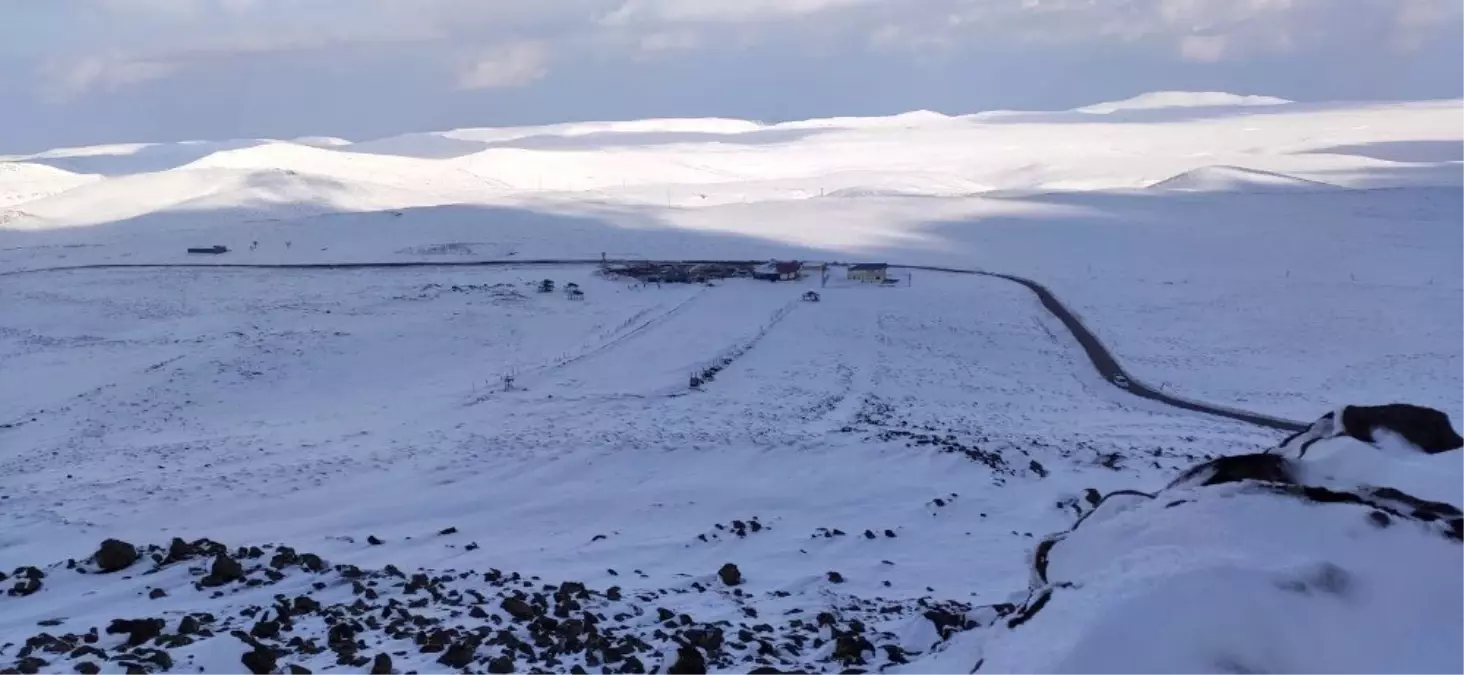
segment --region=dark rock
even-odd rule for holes
[[[180,538],[174,537],[171,542],[164,563],[172,563],[186,560],[198,555],[197,548]]]
[[[296,615],[316,613],[320,611],[321,607],[319,602],[308,596],[304,595],[294,597],[292,613]]]
[[[852,634],[845,634],[839,636],[835,641],[835,647],[831,657],[847,665],[864,665],[864,652],[874,650],[873,645],[864,637]]]
[[[1348,406],[1342,409],[1342,426],[1345,434],[1369,443],[1375,442],[1373,432],[1380,428],[1389,430],[1402,436],[1427,454],[1434,454],[1464,448],[1464,439],[1453,428],[1447,413],[1423,406],[1396,403],[1376,406]]]
[[[1389,526],[1391,523],[1391,518],[1384,511],[1374,510],[1368,514],[1369,521],[1374,525],[1381,528]]]
[[[830,582],[838,584],[840,583],[844,583],[845,579],[839,572],[831,571],[827,573],[827,577]]]
[[[373,659],[371,671],[371,675],[389,675],[392,673],[393,663],[390,655],[384,652],[377,654]]]
[[[305,667],[293,663],[286,666],[286,672],[292,675],[312,675],[312,671]]]
[[[499,674],[509,674],[515,672],[515,661],[510,655],[503,655],[489,661],[487,671],[488,673]]]
[[[784,672],[776,668],[768,666],[762,666],[748,671],[749,675],[783,675]]]
[[[109,634],[128,634],[126,644],[130,646],[139,646],[161,634],[162,629],[167,625],[163,619],[150,618],[146,619],[114,619],[105,631]]]
[[[8,595],[15,597],[24,597],[34,594],[42,588],[43,583],[40,578],[28,577],[22,577],[8,591]]]
[[[177,632],[185,635],[198,633],[200,626],[199,621],[192,615],[187,615],[181,619],[178,627]]]
[[[689,645],[683,645],[678,648],[677,658],[666,671],[670,675],[699,675],[707,673],[707,665],[704,657],[698,649]]]
[[[1193,467],[1180,474],[1166,487],[1201,487],[1248,480],[1295,485],[1296,481],[1289,460],[1279,454],[1261,453],[1252,453],[1220,457]]]
[[[478,644],[475,640],[463,640],[453,644],[436,662],[452,668],[463,668],[472,663]]]
[[[256,675],[263,675],[274,672],[277,666],[277,657],[272,650],[262,645],[256,645],[252,650],[245,653],[241,656],[241,661],[248,670]]]
[[[244,569],[241,563],[224,553],[218,553],[215,557],[209,574],[199,581],[200,585],[204,587],[217,587],[244,578]]]
[[[159,671],[167,671],[173,668],[174,662],[170,654],[162,649],[140,649],[133,652],[133,656],[141,659],[156,666]]]
[[[384,542],[380,539],[373,535],[367,537],[367,542],[369,545],[376,546],[382,545]]]
[[[886,529],[883,533],[885,537],[890,538],[894,538],[898,535],[891,529]]]
[[[48,662],[39,658],[27,656],[17,660],[14,666],[17,672],[26,675],[32,675],[39,672],[41,668],[48,666]]]
[[[250,635],[257,638],[270,639],[278,637],[280,630],[280,625],[278,621],[261,620],[251,628]]]
[[[970,621],[965,615],[941,608],[935,608],[925,612],[922,616],[932,622],[938,634],[942,640],[949,639],[953,633],[974,627],[974,622]]]
[[[299,564],[307,570],[313,572],[323,572],[326,568],[326,564],[319,556],[311,553],[307,553],[299,556]]]
[[[449,535],[456,534],[459,530],[455,527],[448,527],[443,529],[438,532],[438,535]]]
[[[84,645],[73,650],[68,654],[68,658],[77,659],[89,656],[93,656],[100,660],[105,661],[109,659],[108,653],[96,647],[88,645]]]
[[[503,610],[515,618],[521,621],[528,621],[533,619],[538,616],[540,612],[532,605],[520,598],[514,597],[509,597],[504,599],[500,606]]]
[[[100,667],[95,663],[88,661],[82,661],[74,664],[75,672],[80,673],[83,675],[95,675],[100,672]]]
[[[161,588],[154,588],[150,590],[148,598],[153,599],[158,599],[168,596],[167,592]]]
[[[743,580],[740,570],[735,564],[730,563],[726,563],[718,570],[718,575],[723,583],[728,586],[736,586],[741,584]]]
[[[139,554],[135,546],[129,543],[115,539],[106,539],[101,544],[94,557],[99,570],[104,573],[116,572],[127,568],[137,561]]]

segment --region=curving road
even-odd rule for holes
[[[1286,432],[1299,432],[1309,426],[1299,422],[1248,411],[1200,402],[1167,394],[1142,383],[1126,372],[1108,349],[1048,288],[1033,280],[1014,275],[970,269],[915,265],[890,265],[897,268],[983,276],[1017,283],[1031,290],[1038,298],[1045,309],[1058,318],[1077,341],[1098,373],[1110,383],[1132,395],[1176,408]],[[435,267],[469,267],[547,265],[590,265],[605,262],[600,259],[516,259],[480,261],[407,261],[393,262],[256,264],[246,263],[106,263],[40,268],[0,273],[4,276],[85,269],[184,268],[290,269],[312,270]],[[678,263],[736,264],[761,263],[766,261],[724,260],[677,260]],[[645,261],[609,260],[613,263],[639,263],[664,261]]]

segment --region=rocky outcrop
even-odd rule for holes
[[[983,635],[982,656],[963,661],[939,655],[926,662],[928,669],[1000,672],[1286,672],[1321,670],[1457,671],[1464,667],[1464,584],[1457,573],[1464,560],[1461,537],[1459,438],[1441,411],[1397,404],[1372,407],[1350,406],[1325,416],[1269,451],[1220,457],[1187,469],[1157,493],[1121,490],[1105,495],[1068,530],[1042,539],[1033,551],[1031,582],[1025,598],[994,635]]]

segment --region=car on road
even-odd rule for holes
[[[1115,385],[1124,388],[1128,388],[1130,384],[1129,379],[1123,374],[1113,375],[1111,382]]]

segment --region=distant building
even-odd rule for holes
[[[888,276],[888,265],[883,263],[871,263],[867,264],[856,264],[849,267],[847,271],[847,278],[851,280],[870,282],[882,283],[886,281]]]
[[[802,263],[798,261],[779,261],[774,264],[776,274],[780,280],[794,280],[799,278],[801,271]]]

